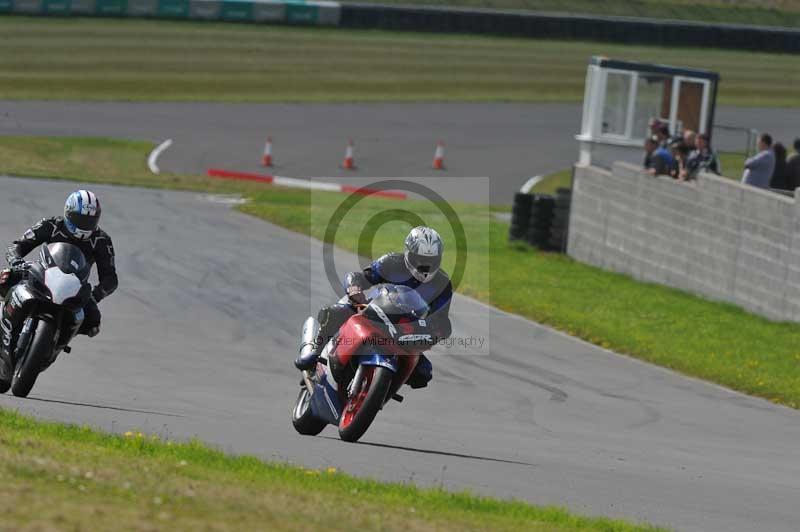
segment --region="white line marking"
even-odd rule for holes
[[[340,184],[320,182],[316,181],[292,178],[281,176],[274,176],[273,184],[281,186],[300,188],[304,188],[314,190],[329,191],[340,192],[342,188]]]
[[[534,186],[543,180],[545,178],[542,176],[535,176],[526,181],[523,185],[520,190],[521,193],[528,194]]]
[[[158,158],[163,151],[170,147],[172,143],[172,139],[168,139],[164,141],[154,149],[153,149],[148,158],[148,166],[150,171],[155,174],[159,174],[160,171],[156,163]]]

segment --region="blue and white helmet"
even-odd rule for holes
[[[66,228],[74,238],[81,240],[86,240],[90,238],[98,226],[101,213],[101,208],[98,200],[95,194],[87,190],[79,190],[70,194],[66,201],[64,211],[64,219]]]
[[[405,264],[412,276],[420,282],[425,283],[433,279],[440,267],[443,253],[443,242],[440,236],[434,229],[420,225],[411,230],[404,242],[405,251],[404,252]]]

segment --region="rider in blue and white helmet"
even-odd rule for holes
[[[11,268],[0,271],[0,296],[22,279],[21,272],[25,264],[24,257],[41,244],[64,242],[77,246],[81,251],[89,264],[96,264],[99,283],[92,289],[92,297],[84,309],[84,321],[79,333],[94,336],[99,333],[101,318],[97,303],[115,291],[118,285],[118,280],[115,267],[115,254],[113,244],[108,234],[98,226],[102,210],[97,196],[89,190],[79,190],[70,194],[65,203],[63,216],[45,218],[27,230],[7,248],[6,258]]]
[[[372,262],[370,266],[362,271],[347,274],[344,281],[346,296],[337,303],[320,309],[318,318],[320,329],[315,351],[308,356],[295,360],[295,366],[299,369],[312,369],[324,346],[355,311],[354,304],[366,303],[364,291],[374,285],[384,283],[407,286],[415,290],[429,306],[429,313],[426,319],[436,341],[444,340],[452,334],[449,311],[452,296],[452,287],[449,277],[440,268],[445,245],[437,231],[429,227],[420,226],[412,229],[405,240],[403,253],[389,253]],[[432,364],[423,354],[414,372],[406,383],[414,388],[425,387],[432,377]]]
[[[67,229],[75,239],[82,240],[88,240],[98,228],[101,212],[100,204],[95,194],[87,190],[79,190],[69,195],[65,203],[64,212],[64,224]]]

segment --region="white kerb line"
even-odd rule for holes
[[[527,180],[523,185],[520,190],[520,192],[525,194],[529,193],[533,187],[544,179],[543,176],[534,176]]]
[[[168,139],[164,141],[154,149],[151,152],[148,158],[148,166],[150,171],[155,174],[159,174],[160,171],[157,165],[157,159],[163,151],[170,147],[172,143],[172,139]]]

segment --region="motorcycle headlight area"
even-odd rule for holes
[[[45,285],[50,292],[53,303],[61,305],[68,299],[75,297],[79,294],[82,286],[81,282],[75,274],[66,274],[58,268],[50,268],[45,271]]]

